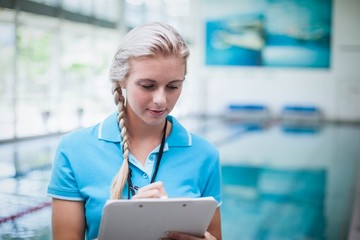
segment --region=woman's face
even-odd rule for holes
[[[141,119],[144,122],[149,125],[156,125],[161,124],[174,107],[181,93],[185,74],[185,65],[181,58],[172,56],[166,57],[158,56],[156,57],[152,57],[136,59],[130,61],[130,73],[123,86],[126,90],[127,104],[128,113],[130,118],[134,116]]]

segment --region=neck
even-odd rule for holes
[[[130,122],[127,124],[128,132],[129,137],[133,139],[137,139],[156,138],[161,138],[163,134],[164,127],[165,121],[157,126],[148,126],[145,124],[137,124],[133,122],[129,121],[128,122]]]
[[[136,116],[131,116],[131,114],[125,114],[125,123],[128,131],[127,132],[129,147],[130,152],[138,159],[140,163],[145,164],[147,156],[155,147],[161,143],[163,136],[164,132],[165,120],[161,123],[157,125],[153,126],[147,124],[140,119]],[[170,121],[167,125],[166,133],[165,137],[169,135],[171,130],[171,124]]]
[[[126,114],[125,117],[125,122],[128,132],[128,136],[132,139],[138,139],[136,140],[143,139],[161,139],[163,134],[164,126],[166,120],[165,120],[160,124],[153,126],[147,124],[137,117],[132,114]]]

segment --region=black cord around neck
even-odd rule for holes
[[[167,120],[165,121],[165,125],[164,127],[162,139],[159,151],[158,158],[157,160],[155,169],[151,179],[151,182],[149,183],[153,183],[154,182],[159,168],[160,162],[162,158],[163,153],[165,144],[166,133],[167,127]]]
[[[167,126],[167,119],[165,119],[165,123],[163,131],[163,134],[159,151],[158,156],[156,163],[155,169],[151,179],[150,183],[153,183],[155,180],[160,164],[160,162],[162,158],[165,145],[166,134]],[[132,171],[130,167],[130,163],[128,164],[129,168],[129,171],[127,180],[128,186],[128,199],[130,199],[131,198],[130,193],[131,190],[131,194],[133,197],[136,193],[132,183],[131,177],[132,175]]]

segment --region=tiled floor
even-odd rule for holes
[[[206,137],[219,147],[223,169],[223,190],[224,196],[222,210],[223,238],[227,240],[261,239],[346,239],[349,231],[356,192],[357,191],[356,178],[359,172],[360,160],[360,127],[351,125],[337,125],[294,127],[276,125],[268,127],[231,124],[213,120],[199,123],[193,119],[183,122],[196,132]],[[0,145],[0,239],[51,239],[49,200],[46,196],[46,187],[50,175],[51,161],[59,137],[44,138]]]

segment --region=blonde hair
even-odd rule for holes
[[[110,70],[110,79],[112,83],[112,87],[115,103],[118,108],[118,122],[122,139],[122,148],[123,162],[117,174],[114,178],[111,186],[110,195],[110,199],[117,199],[122,198],[122,191],[128,179],[129,169],[129,147],[127,130],[124,118],[126,107],[126,101],[123,94],[122,95],[121,83],[126,80],[131,71],[130,60],[132,60],[143,57],[168,56],[177,56],[183,59],[186,68],[186,64],[189,54],[189,50],[184,40],[178,32],[172,27],[166,24],[156,22],[139,26],[133,29],[125,35],[114,57]]]

